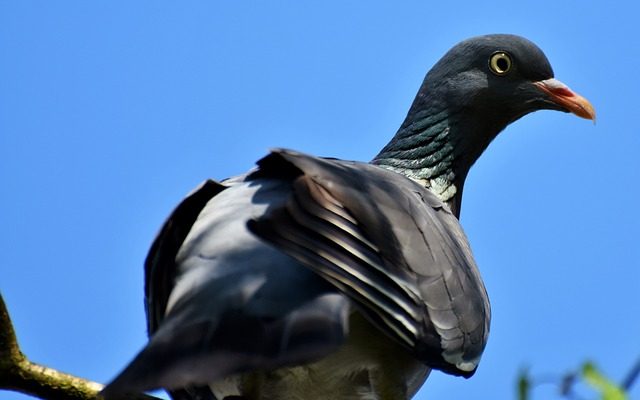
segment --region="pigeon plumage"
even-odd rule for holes
[[[175,399],[235,398],[256,400],[375,399],[397,400],[412,398],[432,369],[466,377],[474,375],[489,335],[490,303],[465,235],[458,221],[464,182],[469,169],[496,135],[512,122],[533,111],[547,109],[570,112],[585,118],[596,119],[590,103],[553,77],[553,71],[542,50],[526,39],[512,35],[488,35],[471,38],[456,45],[429,71],[401,127],[388,145],[369,163],[320,158],[285,149],[274,149],[246,174],[220,182],[206,181],[177,206],[152,244],[145,266],[145,298],[150,341],[144,349],[103,391],[105,398],[159,388],[167,388]]]

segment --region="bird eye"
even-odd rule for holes
[[[489,66],[492,72],[498,76],[502,76],[506,74],[510,71],[512,65],[512,61],[510,55],[505,52],[495,52],[490,58],[489,62]]]

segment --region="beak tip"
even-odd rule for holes
[[[596,121],[596,113],[594,108],[588,100],[581,96],[575,94],[576,99],[574,104],[577,106],[575,111],[569,110],[578,116],[587,119],[592,120],[595,125]]]
[[[561,82],[553,78],[542,81],[536,82],[536,85],[555,103],[566,109],[568,111],[579,117],[591,120],[595,123],[596,121],[596,113],[592,104],[585,98],[574,92]]]

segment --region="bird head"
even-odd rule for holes
[[[532,42],[519,36],[503,34],[495,34],[471,38],[457,44],[440,59],[428,73],[411,108],[409,115],[424,108],[447,109],[453,114],[466,112],[475,113],[479,111],[489,112],[482,119],[509,123],[531,112],[546,109],[570,112],[587,119],[595,119],[594,107],[585,99],[554,78],[553,70],[545,54]]]
[[[459,209],[463,184],[469,169],[499,132],[509,124],[529,113],[544,109],[568,112],[584,118],[595,120],[595,111],[590,103],[554,77],[553,69],[543,51],[529,40],[518,36],[505,34],[494,34],[470,38],[457,44],[442,57],[427,74],[405,119],[397,134],[375,159],[374,163],[388,167],[423,182],[432,187],[442,200],[450,203],[457,215]]]

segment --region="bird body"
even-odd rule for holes
[[[179,204],[165,223],[150,250],[145,265],[145,301],[150,342],[102,393],[106,398],[158,388],[167,388],[175,399],[240,398],[248,400],[380,399],[398,400],[411,398],[433,369],[470,378],[476,370],[488,338],[490,319],[489,299],[459,220],[463,182],[471,165],[502,128],[529,112],[547,108],[595,118],[590,104],[557,81],[544,54],[528,40],[513,35],[490,35],[470,39],[454,47],[428,74],[402,126],[391,142],[369,163],[320,158],[285,149],[273,149],[251,172],[222,182],[206,181]]]
[[[415,356],[456,374],[473,374],[488,335],[489,303],[462,229],[446,205],[424,187],[393,172],[370,164],[322,159],[286,150],[275,150],[251,174],[223,183],[206,182],[180,205],[157,239],[147,261],[147,299],[167,299],[148,303],[148,314],[160,320],[150,322],[150,331],[160,326],[149,345],[114,385],[157,385],[170,388],[209,384],[219,399],[237,393],[258,392],[256,399],[284,398],[301,399],[315,392],[319,398],[341,392],[345,398],[374,398],[375,393],[393,393],[389,398],[406,398],[418,389],[431,368]],[[191,201],[205,193],[200,211],[191,226],[181,210],[195,208]],[[166,276],[165,263],[175,263],[174,276]],[[386,327],[398,341],[390,340],[377,326]],[[184,225],[188,235],[172,243]],[[153,249],[172,249],[177,253],[159,254]],[[171,291],[162,293],[162,286],[169,279]],[[248,365],[259,372],[242,375]],[[211,342],[218,345],[201,357]],[[404,234],[409,239],[404,243],[396,239]],[[215,380],[240,374],[238,378]],[[369,268],[378,272],[366,275]],[[252,332],[248,337],[237,332]],[[350,294],[346,297],[336,287]]]

